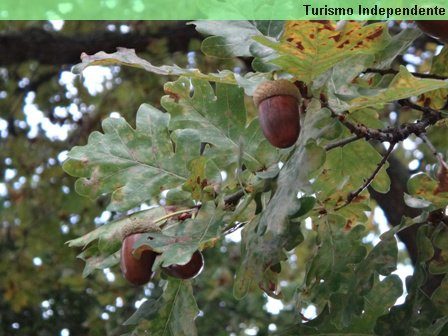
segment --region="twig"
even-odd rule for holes
[[[356,197],[358,197],[361,192],[369,186],[379,172],[386,162],[396,144],[396,142],[392,143],[391,142],[387,151],[380,162],[378,163],[376,168],[369,178],[366,179],[363,185],[353,192],[350,192],[345,203],[339,207],[335,208],[336,211],[346,206],[352,202]]]
[[[338,118],[340,122],[350,130],[353,135],[349,137],[324,146],[325,150],[330,150],[334,148],[341,147],[347,144],[362,138],[369,140],[371,139],[386,142],[395,143],[404,140],[412,134],[419,136],[424,133],[427,127],[435,123],[442,118],[440,112],[433,109],[415,104],[407,100],[399,100],[398,102],[403,106],[409,107],[423,112],[423,118],[413,123],[408,123],[402,124],[396,127],[387,127],[379,129],[370,128],[362,124],[355,124],[346,119],[345,114],[337,114],[325,101],[322,105],[329,109],[333,117]]]
[[[362,124],[356,123],[358,124],[353,123],[346,118],[345,114],[337,114],[328,104],[324,103],[322,105],[329,109],[333,117],[338,118],[340,122],[344,125],[355,135],[359,138],[363,138],[367,140],[376,140],[383,142],[397,143],[407,138],[412,134],[419,136],[425,132],[427,127],[434,124],[438,121],[442,119],[440,112],[427,107],[416,106],[420,110],[424,112],[424,118],[413,123],[406,123],[396,127],[388,127],[381,129],[370,128]],[[408,104],[414,109],[414,104],[410,103]]]
[[[239,201],[246,193],[247,191],[242,189],[224,198],[224,203],[227,205],[236,205]]]
[[[398,74],[399,72],[398,70],[390,69],[378,69],[368,68],[362,73],[375,73],[383,75],[390,74]],[[415,73],[411,73],[414,77],[430,79],[435,79],[444,80],[448,79],[448,77],[446,76],[442,76],[434,74]]]
[[[437,151],[437,150],[435,147],[427,137],[426,134],[422,134],[419,136],[422,140],[427,146],[430,150],[431,152],[436,158],[439,162],[443,161],[443,157],[441,153]]]
[[[436,111],[428,107],[421,106],[411,102],[410,101],[406,99],[401,99],[403,100],[398,100],[398,103],[403,106],[409,107],[413,109],[421,111],[426,115],[430,115],[434,113],[438,113],[438,111]]]
[[[327,151],[338,147],[342,147],[349,143],[353,142],[362,138],[361,136],[355,134],[351,136],[328,144],[324,146],[324,149]]]
[[[166,220],[184,213],[188,213],[193,212],[198,210],[197,206],[189,209],[184,209],[170,213],[164,216],[160,217],[153,221],[153,224],[155,224],[166,221]]]
[[[224,231],[223,234],[226,235],[230,234],[234,232],[242,227],[246,224],[248,223],[246,222],[238,222],[237,224]]]

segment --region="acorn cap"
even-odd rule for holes
[[[136,220],[130,222],[126,224],[119,230],[119,234],[121,239],[122,240],[128,236],[133,234],[140,233],[155,232],[159,232],[162,230],[157,226],[142,220]]]
[[[256,90],[253,96],[254,103],[257,108],[261,102],[266,99],[273,96],[278,96],[285,95],[295,97],[299,101],[301,97],[299,89],[291,82],[287,80],[279,79],[281,80],[273,80],[264,82],[259,85]]]

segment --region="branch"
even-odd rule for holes
[[[425,134],[421,134],[420,137],[422,140],[427,146],[438,161],[439,163],[443,161],[443,157],[441,153],[437,151],[437,150],[435,147],[427,137]]]
[[[375,73],[383,75],[390,74],[397,74],[400,72],[399,71],[392,69],[377,69],[369,68],[362,72],[365,73]],[[434,74],[415,73],[411,73],[414,77],[430,79],[435,79],[444,80],[448,79],[448,77]]]
[[[369,186],[377,175],[381,169],[385,164],[396,144],[397,143],[391,143],[387,151],[384,155],[381,161],[378,163],[376,168],[369,178],[366,179],[363,185],[353,192],[350,192],[345,203],[338,207],[334,210],[338,210],[346,206],[352,202],[355,198],[359,196],[359,194]]]
[[[442,119],[440,112],[427,107],[422,107],[409,102],[407,106],[423,111],[424,115],[422,119],[418,120],[414,123],[406,123],[396,127],[388,127],[381,129],[370,128],[362,124],[355,124],[346,119],[346,115],[342,114],[340,115],[336,114],[328,104],[324,103],[323,106],[327,107],[331,112],[333,117],[338,118],[340,122],[348,128],[358,138],[363,138],[367,140],[376,140],[383,142],[397,143],[407,138],[412,134],[419,136],[425,132],[427,127],[434,124],[438,121]]]
[[[424,114],[425,115],[430,115],[435,113],[439,113],[439,112],[428,107],[418,105],[414,103],[413,103],[406,99],[401,99],[403,100],[398,100],[398,103],[403,106],[409,107],[416,110],[422,111]]]
[[[248,192],[242,189],[224,198],[224,203],[227,205],[231,205],[235,206],[244,195]]]
[[[173,25],[161,27],[158,32],[149,34],[148,33],[132,32],[125,34],[119,32],[101,31],[86,33],[74,33],[70,35],[59,32],[52,32],[39,28],[34,27],[18,32],[0,33],[0,50],[9,50],[0,54],[0,66],[19,64],[26,61],[36,61],[40,63],[58,66],[68,64],[72,65],[79,62],[81,53],[93,54],[99,51],[112,52],[116,51],[116,47],[124,47],[134,49],[138,52],[149,50],[154,41],[166,37],[168,52],[172,53],[178,51],[186,52],[190,50],[189,45],[191,40],[202,36],[190,25],[185,25],[185,21]]]
[[[326,145],[324,147],[325,150],[328,151],[335,148],[340,147],[342,147],[350,143],[360,139],[363,137],[355,134],[351,136],[334,142]]]

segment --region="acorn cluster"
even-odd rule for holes
[[[154,275],[153,268],[154,263],[159,253],[155,252],[148,246],[142,246],[140,251],[134,250],[134,245],[141,237],[143,233],[130,233],[123,238],[120,256],[120,264],[122,273],[125,279],[130,283],[137,286],[145,284],[151,280]],[[190,261],[183,265],[178,264],[174,264],[167,267],[161,267],[163,272],[170,276],[181,279],[190,279],[195,277],[202,271],[204,264],[204,259],[202,253],[199,251],[195,251],[191,257]],[[180,215],[180,220],[185,220]]]

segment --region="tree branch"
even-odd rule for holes
[[[334,142],[326,145],[324,147],[325,150],[328,151],[335,148],[340,147],[342,147],[348,144],[357,140],[362,139],[362,136],[360,136],[355,134],[351,136]]]
[[[162,27],[157,33],[149,34],[144,34],[137,32],[133,32],[125,34],[119,32],[101,31],[91,33],[67,35],[62,33],[47,31],[41,28],[31,28],[23,31],[17,32],[0,33],[0,49],[9,51],[0,53],[0,66],[4,66],[14,64],[18,64],[27,61],[36,61],[42,64],[47,64],[57,66],[68,64],[75,64],[79,62],[81,53],[93,54],[99,51],[112,52],[116,51],[116,47],[134,48],[136,52],[148,50],[153,42],[161,38],[167,38],[167,46],[170,53],[177,51],[188,52],[190,41],[195,38],[201,38],[201,35],[193,27],[182,22],[173,26]]]
[[[443,161],[443,157],[441,153],[437,151],[437,150],[435,147],[427,137],[426,134],[422,134],[419,136],[422,140],[427,146],[436,159],[440,162]]]
[[[235,206],[239,201],[246,193],[246,191],[241,189],[234,193],[225,197],[224,200],[224,202],[225,204],[230,206],[231,205]]]
[[[443,118],[439,112],[427,107],[422,107],[409,102],[409,106],[413,108],[418,109],[424,112],[424,115],[422,119],[418,120],[414,123],[408,123],[402,124],[397,127],[388,127],[380,129],[370,128],[362,124],[355,124],[348,120],[347,119],[345,114],[341,114],[339,115],[334,112],[328,104],[322,104],[331,111],[333,117],[338,118],[340,122],[344,125],[355,135],[359,138],[363,138],[367,140],[376,140],[383,142],[397,143],[407,138],[412,134],[419,135],[425,132],[427,127],[434,124]]]

